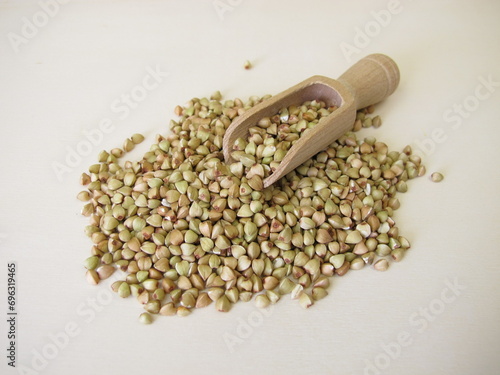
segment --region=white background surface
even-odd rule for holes
[[[0,1],[0,322],[0,374],[131,374],[135,373],[206,374],[500,374],[499,223],[499,159],[500,3],[496,1],[401,1],[383,27],[374,25],[375,13],[387,9],[389,1],[220,1],[229,9],[220,16],[211,1],[69,1],[15,51],[8,33],[23,37],[23,25],[42,11],[38,1],[4,1]],[[109,282],[93,287],[85,282],[82,261],[88,256],[91,244],[82,231],[88,220],[79,215],[82,204],[74,198],[81,189],[77,180],[102,150],[117,147],[135,131],[148,136],[142,148],[129,155],[134,159],[147,150],[156,133],[166,133],[175,105],[221,90],[227,99],[277,93],[313,74],[337,77],[354,61],[371,52],[384,52],[395,59],[402,73],[399,90],[375,110],[383,119],[383,127],[366,131],[396,150],[423,142],[429,147],[425,160],[428,172],[441,171],[446,180],[436,185],[427,176],[410,182],[408,193],[399,195],[402,204],[395,217],[400,230],[413,244],[405,260],[383,274],[367,268],[333,279],[329,296],[306,311],[286,297],[265,317],[251,303],[238,303],[228,314],[217,313],[213,306],[182,318],[159,317],[151,327],[138,324],[141,307],[134,299],[123,300],[109,293]],[[6,282],[8,261],[16,261],[18,269],[17,370],[7,367]],[[111,119],[114,130],[58,180],[52,164],[65,162],[69,148],[74,149],[102,120]],[[141,83],[149,67],[169,74],[128,114],[113,112],[112,104]],[[60,336],[69,322],[77,333],[53,353],[52,336]],[[455,121],[446,121],[443,116],[463,102],[468,110]],[[497,82],[490,90],[479,88],[480,100],[473,98],[482,79]],[[450,302],[449,282],[464,286]],[[395,342],[406,332],[409,344],[396,351]],[[355,36],[367,28],[373,34],[362,44]],[[254,319],[256,327],[243,332],[244,322]],[[43,364],[36,353],[55,354]],[[340,46],[359,47],[348,57]],[[223,338],[246,336],[229,346]],[[244,71],[243,62],[249,58],[255,67]],[[391,347],[393,358],[386,355],[383,347]],[[421,308],[430,309],[430,316],[424,318]],[[369,362],[384,370],[368,369]],[[429,141],[438,133],[439,143]]]

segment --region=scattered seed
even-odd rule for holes
[[[226,296],[221,296],[216,302],[216,309],[221,312],[227,312],[230,310],[231,304],[231,303]]]
[[[316,287],[312,289],[312,296],[313,300],[317,301],[324,298],[328,295],[328,293],[324,288],[320,287]]]
[[[373,266],[374,268],[375,269],[379,271],[385,271],[388,269],[389,265],[388,261],[385,259],[381,259],[377,261],[376,261]]]
[[[86,268],[89,270],[94,270],[99,264],[99,257],[94,255],[86,259],[84,263],[85,268]]]
[[[191,312],[192,311],[188,308],[183,306],[179,306],[177,309],[177,315],[183,317],[188,316]]]
[[[86,274],[86,278],[89,284],[93,285],[97,285],[99,282],[100,281],[99,276],[95,270],[91,269],[89,269]]]
[[[89,201],[90,199],[90,193],[87,191],[82,191],[77,195],[77,199],[78,199],[83,202]]]
[[[441,173],[437,172],[433,172],[430,177],[433,182],[438,182],[442,181],[444,177]]]
[[[294,299],[299,299],[299,298],[303,291],[304,287],[304,286],[300,284],[296,284],[294,288],[291,293],[291,299],[296,300]],[[306,275],[305,275],[303,276],[308,276]]]
[[[122,282],[119,287],[117,292],[120,297],[125,298],[129,297],[131,293],[130,287],[128,283],[126,282]]]
[[[177,314],[177,309],[173,303],[171,302],[169,302],[162,306],[159,312],[160,315],[167,316],[172,316]]]
[[[314,304],[313,300],[310,295],[304,292],[300,294],[299,301],[300,306],[304,308],[308,308]]]
[[[150,324],[154,321],[153,320],[152,316],[148,313],[141,313],[139,317],[139,322],[143,324]]]
[[[96,269],[96,271],[99,276],[100,280],[104,280],[110,277],[115,271],[115,267],[114,267],[110,265],[104,265],[100,267]]]
[[[131,138],[130,138],[135,145],[142,143],[144,140],[145,139],[143,135],[141,134],[135,133],[137,134],[133,134]]]
[[[269,306],[271,302],[266,294],[258,294],[255,300],[256,306],[256,307],[261,308],[265,308]]]

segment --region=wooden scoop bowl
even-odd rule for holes
[[[266,188],[325,148],[351,129],[355,121],[357,110],[379,102],[394,92],[398,85],[400,77],[399,70],[395,62],[387,56],[382,54],[372,54],[365,57],[353,65],[337,80],[322,76],[313,76],[294,86],[266,100],[252,108],[236,119],[228,128],[223,139],[223,148],[224,158],[227,163],[235,162],[231,157],[232,147],[237,138],[248,138],[248,129],[257,124],[260,119],[273,116],[279,112],[281,108],[293,105],[300,105],[304,102],[312,100],[323,101],[329,106],[339,107],[329,115],[323,118],[291,147],[275,171],[262,182]]]

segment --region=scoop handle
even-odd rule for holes
[[[372,105],[381,101],[393,93],[399,84],[400,76],[399,70],[397,64],[390,58],[383,54],[372,54],[363,58],[353,65],[337,79],[346,86],[351,92],[356,102],[356,108],[359,109]]]

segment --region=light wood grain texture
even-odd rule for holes
[[[382,54],[373,54],[363,58],[351,67],[337,80],[322,76],[313,76],[257,105],[236,119],[227,130],[223,140],[223,149],[225,161],[229,163],[233,162],[230,154],[235,140],[241,137],[246,138],[250,127],[255,126],[261,118],[275,115],[281,108],[293,105],[299,105],[306,101],[313,100],[322,100],[329,106],[333,105],[340,107],[330,115],[321,119],[318,124],[300,138],[291,148],[273,174],[264,180],[264,187],[269,186],[325,148],[345,133],[350,130],[354,123],[357,109],[363,108],[381,101],[394,92],[399,83],[399,70],[395,62],[387,56]]]

